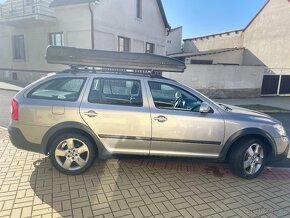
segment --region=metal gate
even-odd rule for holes
[[[261,95],[266,96],[277,96],[277,95],[281,96],[286,95],[290,96],[290,69],[267,69],[267,70],[264,75],[263,79]]]

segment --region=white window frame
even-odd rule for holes
[[[13,57],[14,60],[26,60],[26,54],[25,43],[25,39],[24,35],[13,35],[12,38]],[[20,44],[20,41],[16,41],[21,39],[22,40],[21,43],[23,44]]]
[[[145,52],[148,53],[154,54],[155,52],[155,44],[153,43],[146,42]],[[153,47],[150,47],[148,50],[148,46],[151,46]]]
[[[48,41],[49,45],[58,46],[64,46],[64,36],[63,32],[52,32],[48,34],[49,39]],[[57,43],[57,36],[60,36],[60,44]]]
[[[121,52],[130,52],[131,48],[131,39],[126,37],[120,36],[118,36],[118,51]],[[127,41],[128,45],[126,47],[126,43]]]

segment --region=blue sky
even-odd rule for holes
[[[205,35],[232,30],[244,28],[262,7],[265,4],[266,0],[162,0],[169,23],[172,27],[183,26],[183,38],[188,38]]]

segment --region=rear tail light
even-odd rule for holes
[[[19,108],[18,103],[14,98],[11,103],[11,119],[14,120],[18,120]]]

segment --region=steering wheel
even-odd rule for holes
[[[180,97],[176,99],[174,103],[174,107],[172,108],[178,108],[180,105],[182,101],[182,97]]]
[[[197,108],[200,107],[200,104],[196,105],[190,110],[193,111]]]

